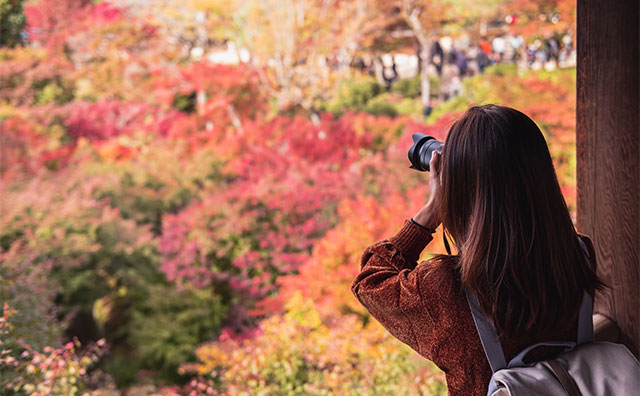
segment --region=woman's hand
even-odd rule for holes
[[[425,227],[435,230],[441,222],[440,213],[441,191],[441,179],[440,174],[441,156],[438,152],[434,151],[430,163],[430,178],[429,182],[430,190],[430,196],[427,203],[413,218],[416,222]]]

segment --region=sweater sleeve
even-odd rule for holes
[[[360,302],[376,320],[395,337],[415,350],[419,353],[424,355],[420,348],[421,337],[417,335],[424,326],[432,323],[421,295],[421,279],[426,269],[427,262],[417,264],[420,253],[433,238],[430,234],[410,221],[405,221],[404,225],[400,231],[391,238],[375,243],[364,251],[361,262],[361,270],[351,285],[352,292]],[[421,324],[417,334],[414,327],[417,320]]]

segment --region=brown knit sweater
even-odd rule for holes
[[[486,396],[491,373],[461,285],[454,261],[437,263],[428,261],[417,263],[420,254],[432,239],[432,235],[407,220],[402,229],[393,237],[376,243],[366,249],[362,255],[361,270],[351,287],[353,293],[374,318],[378,320],[393,336],[409,346],[422,356],[432,361],[445,373],[450,396]],[[536,342],[554,340],[568,340],[575,341],[577,328],[577,312],[568,314],[565,328],[552,334],[539,334],[535,337],[516,339],[501,339],[506,361],[510,361],[519,351]],[[527,358],[536,360],[552,352],[541,347],[531,352]],[[592,263],[595,269],[595,256],[590,238],[581,235],[588,248]]]

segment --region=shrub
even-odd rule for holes
[[[193,350],[197,344],[215,337],[226,315],[226,308],[218,297],[210,291],[195,291],[188,288],[176,290],[157,269],[159,256],[147,225],[138,226],[134,220],[123,219],[118,209],[111,208],[108,201],[94,198],[106,180],[101,177],[87,177],[81,172],[68,172],[48,181],[36,180],[20,191],[5,192],[11,204],[0,222],[0,239],[3,251],[0,284],[0,297],[5,297],[25,308],[25,314],[16,314],[16,330],[31,335],[28,339],[36,345],[51,344],[50,327],[55,327],[56,319],[71,318],[66,331],[88,341],[104,335],[113,346],[113,358],[122,361],[137,356],[134,372],[141,368],[156,369],[159,375],[175,380],[178,365],[193,358]],[[52,310],[51,297],[60,309]],[[30,281],[38,273],[41,277]],[[121,384],[127,381],[115,378]],[[33,313],[37,318],[26,315]]]
[[[356,79],[345,80],[341,82],[333,99],[328,102],[320,106],[322,110],[330,112],[334,114],[340,114],[349,111],[364,111],[368,102],[378,95],[383,92],[382,87],[375,78],[366,76]]]
[[[514,63],[498,63],[488,67],[484,70],[483,74],[487,75],[500,76],[513,76],[517,75],[519,70],[518,66]]]
[[[203,342],[217,338],[223,322],[227,315],[227,308],[219,297],[211,289],[199,290],[188,288],[178,290],[168,285],[150,284],[131,308],[128,343],[137,346],[136,353],[142,367],[159,371],[162,377],[174,380],[178,379],[178,367],[183,363],[195,360],[195,348]]]
[[[59,105],[67,103],[73,100],[73,88],[69,87],[69,83],[65,82],[51,81],[50,82],[46,82],[42,89],[37,92],[35,98],[36,104],[41,104],[54,103]]]
[[[367,113],[374,115],[381,116],[396,117],[398,114],[396,107],[392,104],[385,100],[383,96],[378,96],[367,103],[364,109]]]
[[[347,315],[330,325],[323,322],[313,302],[296,293],[288,303],[284,316],[276,315],[264,321],[256,337],[240,341],[227,338],[217,343],[206,344],[197,349],[197,353],[201,363],[195,367],[187,367],[217,382],[224,395],[248,394],[279,395],[322,395],[351,394],[366,395],[389,394],[420,395],[444,395],[446,391],[441,376],[431,363],[424,359],[418,359],[410,349],[393,338],[375,320],[363,329],[355,315]]]
[[[63,347],[55,348],[48,346],[43,347],[40,351],[21,340],[13,347],[6,339],[12,339],[15,328],[12,323],[12,316],[17,313],[6,302],[1,310],[0,321],[0,386],[5,394],[45,396],[46,395],[86,395],[83,382],[86,378],[88,369],[95,364],[104,350],[105,341],[101,340],[85,350],[81,353],[76,353],[80,345],[77,341],[66,343]]]
[[[406,78],[400,79],[393,83],[391,88],[393,92],[401,93],[403,97],[408,98],[415,98],[420,96],[421,92],[421,83],[420,74],[412,78]]]
[[[396,107],[399,114],[411,116],[417,119],[422,119],[424,118],[422,105],[420,100],[416,99],[404,98]]]
[[[391,91],[399,93],[405,98],[416,98],[420,97],[422,89],[421,88],[421,77],[419,74],[412,78],[408,78],[400,79],[393,83]],[[441,81],[439,77],[430,75],[429,78],[431,97],[437,97],[439,90]]]

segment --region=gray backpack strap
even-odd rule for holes
[[[507,365],[501,345],[496,331],[493,325],[483,312],[479,304],[477,297],[471,290],[465,289],[466,298],[471,311],[476,329],[478,333],[486,356],[493,373],[501,369],[524,364],[523,361],[525,355],[532,349],[541,345],[558,346],[565,346],[570,349],[574,347],[576,343],[566,342],[545,342],[536,344],[527,348],[520,353]],[[577,344],[590,343],[594,340],[592,313],[593,304],[592,297],[585,290],[579,312],[578,319]],[[586,245],[579,236],[578,238],[587,258],[588,252]]]
[[[476,329],[478,333],[486,356],[493,373],[507,366],[503,351],[497,333],[495,329],[482,310],[480,306],[476,295],[469,290],[465,290],[466,297],[472,314]]]
[[[525,356],[531,351],[536,348],[540,346],[557,347],[564,347],[563,353],[573,349],[577,346],[575,342],[567,341],[544,341],[537,343],[533,344],[527,347],[520,352],[507,364],[507,368],[520,367],[527,365],[524,361]]]

